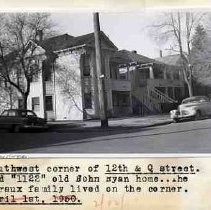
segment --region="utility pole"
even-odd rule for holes
[[[94,32],[95,40],[95,49],[96,61],[97,79],[98,86],[99,100],[100,112],[101,128],[106,128],[108,127],[107,108],[105,94],[105,87],[104,80],[105,76],[102,71],[102,58],[100,42],[100,28],[99,17],[99,13],[93,13]]]

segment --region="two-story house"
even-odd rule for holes
[[[176,62],[179,58],[178,55],[174,56],[168,56],[160,58],[155,60],[139,54],[135,51],[120,50],[116,54],[117,57],[123,57],[130,62],[123,65],[122,64],[122,68],[128,69],[129,74],[128,75],[131,81],[132,102],[133,110],[133,114],[153,114],[167,112],[171,109],[175,107],[179,101],[184,98],[185,94],[185,86],[183,74],[180,65]],[[123,73],[124,77],[126,75]]]
[[[95,59],[94,33],[84,35],[75,37],[65,34],[44,40],[42,38],[42,32],[39,36],[38,41],[29,43],[37,48],[36,57],[34,61],[36,68],[39,68],[38,74],[33,76],[30,89],[30,93],[28,99],[28,109],[32,109],[38,116],[45,117],[49,120],[79,120],[99,117],[99,108],[98,83],[98,79],[103,79],[105,86],[105,95],[109,116],[115,116],[131,114],[132,112],[131,89],[131,84],[129,78],[122,79],[115,73],[119,71],[119,65],[128,61],[122,58],[117,60],[113,55],[117,52],[117,48],[103,32],[100,33],[102,56],[104,78],[97,78]],[[21,107],[21,98],[19,101],[19,107]]]

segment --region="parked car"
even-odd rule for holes
[[[211,101],[208,97],[204,96],[194,96],[196,97],[191,97],[187,98],[182,101],[181,105],[179,105],[177,110],[174,110],[170,111],[170,117],[175,121],[173,122],[177,122],[184,119],[194,119],[196,120],[201,119],[210,115],[211,115]]]
[[[0,117],[0,128],[7,129],[8,129],[13,132],[19,132],[20,129],[25,128],[45,128],[47,127],[45,119],[37,117],[37,116],[33,111],[29,110],[28,110],[9,109],[3,111]]]

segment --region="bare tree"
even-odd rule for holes
[[[156,36],[154,32],[154,37],[156,41],[162,41],[169,43],[170,47],[170,51],[171,50],[180,54],[181,61],[181,65],[183,72],[184,78],[187,85],[188,86],[189,96],[193,96],[192,83],[192,71],[193,65],[194,63],[191,55],[192,41],[193,34],[196,27],[203,19],[205,15],[204,13],[184,12],[180,12],[178,11],[176,12],[165,13],[162,18],[160,22],[160,23],[153,24],[152,29],[156,31]]]
[[[1,84],[0,89],[0,112],[1,112],[5,109],[11,108],[10,109],[14,108],[14,103],[17,99],[18,98],[17,93],[11,86],[5,86],[5,84]],[[2,83],[4,83],[3,81]]]
[[[65,100],[69,100],[69,107],[70,109],[74,107],[78,109],[79,111],[83,113],[83,110],[79,107],[81,107],[79,103],[78,102],[78,98],[81,98],[81,88],[80,90],[81,84],[81,79],[80,75],[76,70],[75,72],[75,68],[71,68],[71,66],[66,66],[65,64],[57,63],[56,66],[57,71],[56,82],[59,86],[61,89],[61,93],[65,96]]]
[[[22,97],[23,101],[23,107],[27,109],[27,99],[30,91],[30,87],[32,79],[39,69],[34,63],[36,55],[35,56],[36,45],[30,45],[31,41],[36,41],[38,31],[42,32],[46,36],[50,36],[52,32],[53,25],[50,20],[50,15],[45,13],[12,13],[8,14],[2,14],[2,17],[0,33],[0,76],[2,80],[6,82],[12,87],[17,90]]]

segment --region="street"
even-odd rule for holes
[[[75,153],[211,153],[211,142],[210,138],[211,134],[211,119],[204,119],[206,120],[194,121],[190,121],[150,127],[141,128],[137,127],[128,127],[105,130],[99,129],[79,128],[73,128],[55,131],[38,132],[32,131],[30,132],[12,133],[0,132],[1,146],[0,152],[3,153],[68,153],[72,154]]]

